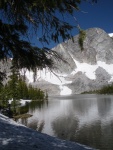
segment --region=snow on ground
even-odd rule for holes
[[[23,106],[28,102],[28,103],[32,101],[30,100],[20,99],[20,103],[22,107]],[[10,105],[12,103],[13,99],[13,98],[7,102],[9,102]]]
[[[59,138],[52,137],[48,135],[40,133],[39,132],[28,128],[22,125],[16,123],[16,122],[1,114],[0,115],[0,150],[86,150],[93,149],[80,144],[68,141],[57,139]]]
[[[13,99],[13,98],[7,102],[9,102],[10,105],[12,103]]]
[[[27,102],[28,102],[28,103],[32,101],[30,100],[20,99],[20,102],[23,107]]]

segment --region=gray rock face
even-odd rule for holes
[[[60,89],[58,85],[52,84],[46,81],[42,80],[38,81],[31,84],[36,88],[39,88],[43,90],[45,92],[49,93],[49,95],[60,95]]]
[[[72,83],[67,85],[72,91],[72,93],[80,94],[81,93],[85,91],[87,91],[96,90],[101,88],[106,85],[108,85],[108,81],[109,81],[111,77],[103,68],[99,67],[96,71],[96,77],[95,81],[94,79],[92,80],[85,76],[86,75],[81,72],[79,72],[73,76],[74,79]]]
[[[113,63],[113,40],[106,32],[99,28],[92,28],[85,31],[86,33],[86,37],[83,44],[84,48],[84,49],[82,52],[78,43],[78,35],[74,37],[74,42],[71,40],[69,40],[64,43],[59,44],[58,46],[54,48],[54,50],[60,53],[63,53],[63,57],[65,55],[64,59],[65,58],[67,54],[68,55],[72,56],[73,58],[82,63],[84,62],[85,63],[92,64],[96,64],[97,61],[101,61],[105,62],[109,64]],[[72,67],[74,66],[72,60]],[[70,59],[71,61],[71,58]]]
[[[98,60],[99,61],[104,62],[107,64],[113,64],[113,38],[110,37],[106,32],[99,28],[92,28],[85,31],[86,33],[86,37],[83,44],[84,48],[84,49],[82,52],[78,42],[78,35],[74,37],[74,43],[71,39],[65,42],[60,44],[56,47],[53,49],[56,51],[64,57],[69,63],[69,65],[62,64],[62,65],[63,66],[59,65],[59,71],[63,72],[64,74],[68,74],[66,80],[71,81],[72,81],[72,83],[67,85],[66,86],[70,88],[72,91],[72,93],[77,93],[77,94],[85,91],[94,90],[98,89],[105,85],[109,84],[110,78],[111,80],[111,75],[103,68],[102,67],[98,67],[95,71],[95,73],[96,79],[92,80],[87,77],[86,75],[81,72],[77,72],[76,74],[72,75],[71,74],[72,71],[77,68],[75,60],[79,61],[81,63],[86,63],[92,65],[97,65]]]
[[[67,63],[64,62],[59,60],[57,61],[58,60],[54,60],[56,68],[57,68],[56,72],[62,74],[68,74],[73,71],[73,69],[77,68],[76,67],[76,64],[75,64],[71,55],[71,52],[70,54],[67,48],[69,48],[65,46],[65,43],[61,43],[63,44],[60,44],[56,47],[52,49],[61,55],[63,59],[67,61]]]

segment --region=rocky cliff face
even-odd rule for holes
[[[66,59],[69,64],[65,64],[57,61],[56,65],[58,68],[59,72],[57,72],[61,75],[64,75],[65,80],[72,82],[67,84],[63,83],[61,87],[66,86],[70,89],[72,93],[76,93],[77,94],[86,91],[98,89],[105,85],[106,85],[112,82],[113,80],[113,38],[110,37],[106,32],[99,28],[93,28],[86,30],[86,37],[83,44],[84,48],[83,52],[78,43],[78,35],[74,37],[74,43],[71,39],[65,42],[58,45],[57,47],[53,48],[53,50],[58,52],[60,54]],[[65,95],[67,93],[68,95],[68,90],[66,91],[64,90],[63,94]]]
[[[93,90],[98,89],[105,85],[110,84],[113,80],[113,38],[110,37],[106,32],[99,28],[92,28],[87,30],[86,31],[86,37],[83,44],[84,48],[82,52],[78,42],[78,35],[74,37],[74,43],[71,39],[67,41],[60,44],[53,48],[53,50],[58,52],[68,63],[59,62],[55,60],[55,63],[57,68],[58,69],[54,70],[55,74],[51,73],[47,70],[46,71],[44,70],[40,72],[37,72],[37,79],[35,83],[33,82],[32,77],[33,72],[26,73],[27,80],[36,87],[39,87],[47,91],[51,95],[55,95],[59,94],[63,95],[72,94],[78,94],[85,91]]]
[[[72,71],[76,65],[77,64],[73,64],[74,59],[80,62],[81,63],[87,63],[92,65],[97,64],[97,60],[98,61],[106,62],[108,64],[112,64],[113,62],[113,38],[110,37],[106,32],[99,28],[93,28],[86,30],[86,37],[84,41],[84,49],[82,52],[78,43],[78,35],[74,37],[74,42],[71,40],[69,40],[65,42],[60,44],[56,47],[55,46],[54,50],[60,53],[65,57],[63,58],[67,58],[69,63],[71,62],[70,70]]]

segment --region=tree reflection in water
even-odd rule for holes
[[[41,132],[42,132],[43,129],[45,124],[44,120],[43,120],[40,122],[36,120],[28,124],[28,127],[38,131]]]
[[[73,104],[71,109],[73,110],[72,114],[68,114],[68,116],[61,116],[57,117],[57,119],[52,122],[52,128],[54,132],[55,136],[56,136],[62,139],[69,140],[73,141],[96,148],[102,150],[104,149],[109,150],[113,149],[113,141],[112,143],[113,135],[113,121],[109,122],[107,122],[110,118],[109,114],[110,114],[113,105],[111,104],[112,102],[111,98],[107,97],[102,98],[104,97],[95,96],[92,101],[90,98],[83,100],[85,99],[78,99],[75,101],[74,99],[72,102]],[[90,117],[90,113],[92,114],[91,110],[94,109],[94,107],[96,111],[94,111],[97,116],[96,118],[91,118]],[[80,119],[81,115],[83,118],[81,119],[85,119],[88,121],[81,124]],[[105,118],[107,119],[105,122]],[[75,116],[73,115],[74,113],[75,115]],[[90,121],[89,118],[91,119]],[[75,117],[76,115],[76,119]]]
[[[63,116],[57,119],[52,122],[52,127],[55,135],[60,138],[62,139],[73,140],[75,139],[75,136],[78,129],[78,124],[79,126],[78,122],[79,121],[75,118],[68,116]]]
[[[36,101],[38,100],[34,101],[35,100],[31,101],[31,103],[29,105],[30,112],[33,112],[37,109],[41,109],[44,105],[48,105],[48,100],[42,100]]]
[[[73,141],[92,147],[96,149],[105,150],[113,150],[113,141],[112,143],[113,137],[113,96],[103,95],[75,95],[75,96],[65,99],[59,97],[55,99],[51,100],[50,98],[49,102],[49,106],[47,101],[43,102],[33,102],[28,106],[27,106],[29,109],[29,113],[34,115],[30,118],[29,118],[27,123],[29,127],[41,132],[48,134],[52,136],[55,136],[59,138]],[[23,122],[26,123],[25,119]]]
[[[48,100],[40,100],[38,101],[31,101],[30,103],[26,103],[26,105],[18,108],[17,107],[19,114],[28,113],[30,109],[30,113],[32,113],[37,109],[41,109],[44,105],[48,105]],[[41,132],[42,132],[43,128],[44,128],[45,122],[43,120],[39,122],[38,120],[33,120],[33,121],[29,123],[28,120],[30,118],[25,117],[27,118],[20,118],[16,120],[18,122],[28,127],[38,131]]]
[[[101,123],[100,121],[88,126],[84,126],[80,127],[79,124],[79,122],[77,118],[69,117],[71,116],[67,116],[65,117],[61,117],[56,120],[55,119],[52,123],[52,127],[54,131],[54,134],[58,137],[62,139],[69,140],[81,143],[85,145],[86,145],[96,148],[94,147],[98,147],[99,149],[101,142],[102,131],[101,128]]]

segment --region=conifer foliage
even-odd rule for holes
[[[18,70],[14,68],[12,68],[11,75],[10,74],[10,79],[7,84],[3,86],[3,84],[0,88],[0,100],[4,100],[6,101],[13,98],[14,100],[25,99],[38,100],[42,99],[41,100],[45,98],[45,94],[42,90],[33,88],[31,85],[27,86],[28,85],[24,82],[26,81],[23,81],[19,74]]]
[[[42,46],[42,48],[41,49],[38,45],[34,46],[30,41],[29,34],[31,34],[32,35],[35,31],[36,36],[39,37],[38,41],[43,45],[44,43],[48,44],[53,41],[57,42],[62,38],[63,40],[71,38],[71,31],[75,26],[74,26],[65,20],[63,16],[67,14],[73,15],[75,11],[79,11],[79,6],[83,1],[90,2],[95,2],[98,0],[31,0],[0,0],[0,60],[3,60],[8,58],[11,57],[13,58],[14,64],[17,68],[26,68],[30,70],[30,69],[39,68],[46,68],[44,67],[52,68],[53,66],[53,58],[59,59],[63,59],[55,52],[51,51],[46,47]],[[2,81],[2,74],[0,71],[0,78]]]

